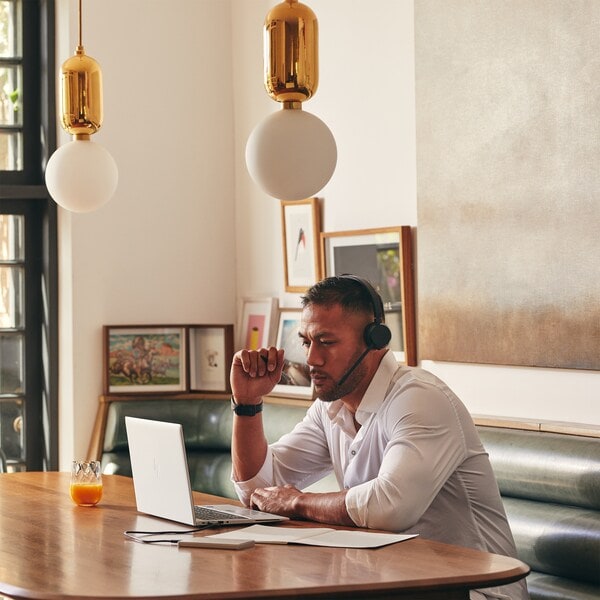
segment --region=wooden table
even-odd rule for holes
[[[378,549],[347,549],[300,546],[257,545],[246,550],[185,549],[169,546],[140,544],[125,538],[122,531],[138,528],[141,517],[136,511],[131,479],[120,476],[104,476],[104,497],[100,504],[92,508],[77,507],[69,498],[69,473],[0,473],[0,594],[18,598],[53,600],[60,598],[116,599],[147,598],[173,599],[192,598],[207,600],[250,598],[386,598],[409,597],[413,600],[435,598],[447,600],[468,598],[468,589],[508,583],[525,577],[529,568],[518,560],[417,538]],[[195,494],[196,502],[215,502],[215,496]],[[292,521],[286,526],[307,524]],[[161,527],[170,523],[159,521]]]

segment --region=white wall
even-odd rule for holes
[[[85,215],[60,214],[60,467],[86,452],[101,386],[101,328],[103,324],[145,324],[235,322],[238,298],[255,294],[279,296],[282,306],[297,306],[299,296],[283,292],[280,202],[264,195],[251,181],[244,167],[244,144],[253,126],[270,111],[278,109],[262,88],[262,22],[275,1],[263,0],[106,0],[84,3],[84,45],[87,53],[101,62],[104,78],[105,124],[94,140],[106,146],[117,160],[121,177],[115,198],[98,212]],[[416,227],[417,246],[414,97],[413,0],[309,0],[320,25],[320,85],[316,96],[304,105],[328,124],[337,139],[339,158],[335,175],[320,195],[323,199],[323,230],[332,231],[407,224]],[[425,366],[442,375],[475,413],[600,423],[600,378],[598,373],[425,362]],[[75,0],[59,0],[59,63],[74,51],[77,41],[77,8]]]
[[[102,324],[228,323],[235,315],[235,268],[233,150],[230,8],[229,2],[178,0],[176,4],[153,0],[83,2],[83,43],[87,54],[101,63],[104,81],[104,126],[92,139],[108,148],[119,165],[119,186],[111,202],[96,212],[78,216],[62,211],[59,217],[60,271],[60,464],[63,469],[72,458],[86,454],[102,384]],[[77,3],[59,0],[59,64],[73,53],[77,43]]]

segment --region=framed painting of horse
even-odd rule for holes
[[[181,325],[144,326],[134,325],[109,325],[103,327],[104,363],[104,394],[161,393],[175,393],[185,391],[187,378],[186,372],[187,356],[186,343],[186,327]]]

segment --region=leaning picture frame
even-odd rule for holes
[[[320,243],[319,237],[321,225],[319,201],[316,197],[300,201],[281,201],[281,209],[283,244],[285,284],[285,292],[304,292],[321,278]]]
[[[105,325],[103,329],[103,385],[105,394],[152,394],[179,393],[185,391],[187,383],[186,358],[186,335],[185,326],[179,325]]]
[[[413,367],[417,364],[415,310],[412,249],[412,234],[410,225],[395,227],[321,233],[321,248],[322,272],[326,276],[353,274],[368,280],[381,296],[384,304],[384,314],[386,323],[392,332],[392,338],[389,346],[393,351],[397,361]]]
[[[309,399],[313,399],[313,389],[305,354],[298,332],[300,324],[301,309],[282,308],[279,312],[276,346],[285,350],[282,377],[270,395]]]
[[[187,327],[188,335],[189,359],[189,392],[216,392],[231,393],[229,374],[233,355],[233,324],[217,325],[210,325],[191,325]]]
[[[237,331],[236,344],[236,349],[246,349],[255,350],[262,347],[267,347],[275,343],[278,311],[278,299],[274,297],[247,297],[242,299]]]

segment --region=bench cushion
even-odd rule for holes
[[[484,446],[489,454],[502,495],[595,509],[600,511],[600,439],[588,437],[557,434],[547,432],[488,427],[477,427]]]

